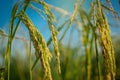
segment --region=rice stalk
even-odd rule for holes
[[[94,17],[95,3],[93,1],[91,4],[90,13],[89,11],[90,17],[92,20]]]
[[[8,57],[8,65],[7,66],[8,66],[8,80],[10,79],[11,45],[12,44],[12,32],[13,32],[14,20],[15,20],[15,16],[17,12],[17,9],[18,9],[18,3],[15,4],[12,11],[11,20],[10,20],[10,31],[9,31],[9,38],[8,39],[7,49],[6,49],[6,52],[4,56],[4,66],[6,61],[6,56]],[[7,56],[8,55],[8,56]]]
[[[74,9],[73,13],[71,17],[70,23],[72,23],[72,22],[76,16],[78,8],[78,0],[76,0],[74,7]]]
[[[7,47],[4,55],[4,63],[3,64],[5,65],[7,55],[8,57],[8,66],[7,64],[8,68],[8,80],[10,79],[10,68],[11,54],[11,45],[14,38],[16,32],[20,23],[20,20],[19,20],[15,29],[13,33],[13,27],[14,29],[13,25],[14,27],[14,23],[16,16],[15,18],[18,8],[19,4],[17,3],[16,3],[13,8],[12,11],[10,23],[9,35]],[[27,8],[27,4],[24,8],[24,12]],[[28,2],[29,2],[29,1],[28,0]]]
[[[56,60],[57,64],[58,73],[61,74],[60,61],[59,56],[60,58],[60,55],[58,45],[57,39],[54,27],[52,24],[51,28],[52,40],[53,40],[54,48],[56,56]]]
[[[21,21],[22,20],[18,20],[18,21],[13,33],[12,38],[13,39],[20,25]],[[25,5],[22,6],[24,6],[23,9],[24,13],[26,11],[30,2],[30,0],[24,0]]]
[[[43,5],[45,12],[47,16],[47,19],[50,31],[51,31],[52,40],[54,45],[54,48],[56,56],[57,68],[59,75],[61,73],[60,64],[60,58],[59,60],[60,54],[58,48],[57,38],[55,28],[54,30],[55,26],[54,28],[53,23],[55,21],[55,17],[54,16],[50,10],[50,9],[46,3],[45,2],[41,2],[42,6]]]
[[[51,54],[44,39],[37,29],[35,27],[32,22],[29,18],[24,12],[20,12],[18,15],[18,16],[26,26],[28,28],[31,38],[32,41],[35,49],[39,55],[40,57],[41,63],[42,63],[45,75],[44,76],[45,80],[52,80],[50,67],[49,62],[51,58]]]
[[[62,40],[66,34],[71,25],[75,18],[77,14],[78,6],[78,0],[76,0],[76,2],[74,6],[74,10],[70,18],[67,26],[64,32],[63,33],[63,34],[60,39],[59,42],[61,43]]]
[[[23,41],[25,43],[27,43],[27,39],[23,37],[21,37],[15,36],[14,39],[17,39]],[[0,32],[0,35],[4,37],[9,37],[9,35],[4,32]]]
[[[104,8],[104,9],[109,11],[115,14],[116,16],[117,14],[117,12],[112,9],[111,11],[111,8],[108,7],[101,3],[101,7]]]
[[[44,7],[45,13],[47,15],[47,19],[49,26],[51,32],[52,38],[50,38],[47,44],[48,46],[52,40],[53,41],[55,53],[56,53],[56,59],[58,71],[59,75],[61,73],[60,66],[60,59],[59,58],[60,54],[58,49],[57,36],[57,32],[58,31],[54,30],[53,22],[55,21],[55,17],[54,16],[50,10],[47,3],[46,3],[42,1],[32,0],[40,4]],[[35,63],[33,65],[32,70],[38,61],[38,59],[36,59]],[[41,56],[42,56],[42,55],[41,54]]]
[[[92,7],[91,12],[91,16],[93,19],[93,26],[94,24],[93,29],[94,40],[95,42],[94,41],[95,45],[94,44],[95,48],[95,56],[96,54],[95,58],[96,56],[97,65],[98,79],[99,80],[101,80],[101,76],[100,67],[99,58],[98,45],[98,39],[97,32],[96,19],[95,10],[95,6],[94,2],[92,2],[91,7]]]
[[[48,4],[47,4],[50,8],[56,11],[57,11],[63,15],[69,15],[69,13],[65,10],[61,8]]]
[[[115,62],[114,51],[111,38],[110,36],[110,32],[108,23],[105,16],[102,11],[101,8],[99,0],[97,0],[97,12],[98,10],[97,15],[97,25],[100,35],[102,46],[103,51],[104,61],[106,73],[106,80],[115,80],[116,66]]]
[[[101,80],[101,75],[100,68],[99,57],[98,46],[98,42],[97,29],[96,22],[95,18],[96,20],[95,13],[93,19],[94,19],[94,23],[95,29],[94,30],[94,34],[95,38],[94,36],[95,44],[95,51],[97,64],[98,77],[98,80]]]
[[[81,8],[86,0],[81,0],[80,5]]]
[[[46,13],[42,10],[36,7],[31,4],[28,6],[31,8],[41,16],[44,21],[45,19],[45,17],[41,14],[45,14]]]
[[[85,23],[85,19],[83,14],[80,14],[83,25],[82,30],[82,35],[83,33],[82,38],[82,42],[85,49],[86,57],[86,77],[87,75],[86,80],[90,80],[91,78],[91,61],[90,48],[90,44],[89,46],[90,42],[89,38],[90,32],[90,26]]]
[[[90,55],[90,48],[87,42],[88,42],[88,35],[83,29],[83,42],[82,42],[85,48],[86,58],[86,77],[87,75],[86,79],[89,80],[90,80],[90,78],[91,72],[90,74],[91,70],[91,66]]]
[[[40,3],[44,8],[45,13],[47,17],[47,21],[51,23],[48,24],[53,24],[50,22],[55,22],[56,21],[55,17],[51,11],[50,10],[49,6],[47,5],[48,4],[43,1],[39,1],[39,5]]]
[[[98,80],[101,80],[101,76],[100,67],[99,58],[98,45],[96,31],[94,35],[95,35],[95,50],[96,56],[97,66],[98,76]]]
[[[30,76],[30,80],[32,80],[32,69],[31,71],[32,65],[32,58],[31,47],[32,45],[31,44],[31,40],[30,38],[30,43],[29,56],[29,63],[30,67],[29,65]]]
[[[112,12],[116,20],[118,20],[118,19],[117,15],[113,12],[114,10],[110,1],[111,0],[106,0],[110,8],[110,9]]]
[[[87,76],[87,80],[90,80],[91,72],[91,67],[90,54],[90,47],[87,45],[89,45],[88,41],[89,43],[88,36],[89,32],[85,31],[87,32],[86,34],[84,30],[83,34],[84,32],[83,37],[83,43],[85,47],[86,55],[86,70]]]
[[[40,58],[40,56],[35,50],[36,58],[37,58],[34,62],[32,67],[31,68],[32,71]]]
[[[60,37],[59,42],[60,44],[61,42],[65,36],[71,25],[70,18],[69,21],[64,32],[63,31],[63,35]]]
[[[61,26],[60,24],[60,28],[59,26],[57,30],[58,31],[56,34],[57,36],[57,33],[59,33],[69,21],[68,19],[67,21],[65,21]],[[48,47],[49,46],[52,40],[52,38],[50,38],[47,43]]]
[[[6,68],[2,67],[0,69],[0,80],[5,80],[4,77],[5,73],[5,69]]]

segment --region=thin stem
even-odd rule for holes
[[[101,80],[101,74],[100,69],[99,58],[99,54],[97,53],[99,53],[98,51],[97,38],[96,28],[97,30],[96,25],[96,20],[95,19],[96,17],[94,9],[95,10],[94,8],[96,7],[93,7],[93,14],[94,26],[96,27],[93,27],[93,31],[95,38],[94,36],[95,42],[95,51],[97,64],[98,77],[98,80]]]
[[[101,79],[100,75],[101,77],[100,72],[100,68],[99,60],[98,56],[99,57],[98,53],[98,49],[97,45],[98,47],[97,42],[97,36],[95,32],[95,44],[96,56],[97,66],[98,76],[98,80],[102,80]]]
[[[6,56],[8,52],[8,80],[10,80],[10,69],[11,55],[11,48],[12,42],[13,40],[19,25],[20,25],[21,20],[19,20],[14,31],[14,33],[13,30],[13,26],[15,18],[14,20],[13,18],[13,22],[10,28],[10,34],[9,32],[10,35],[8,39],[8,43],[7,47],[6,51],[7,50],[5,54],[5,58],[4,56],[5,59],[4,59],[6,62]],[[27,6],[26,4],[23,10],[26,11],[27,8],[30,1],[29,0]],[[12,35],[12,31],[13,33]]]
[[[13,33],[12,38],[13,39],[17,31],[19,26],[20,26],[21,21],[20,18],[17,24]],[[27,1],[29,1],[28,4],[26,4],[23,10],[25,12],[26,11],[29,4],[30,0]]]
[[[32,59],[31,46],[31,37],[30,39],[30,51],[29,56],[30,66],[29,71],[30,69],[30,80],[32,80],[32,69],[31,71],[32,65]]]

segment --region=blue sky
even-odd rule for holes
[[[0,27],[4,27],[4,25],[9,23],[10,19],[11,11],[13,6],[16,1],[20,1],[18,0],[1,0],[0,5]],[[66,0],[65,4],[64,2],[63,4],[64,0],[59,0],[61,1],[57,0],[44,0],[48,3],[56,6],[67,9],[70,13],[73,8],[72,7],[74,4],[72,4],[76,1],[75,0],[71,0],[68,5],[67,7],[66,3],[67,2],[70,0]],[[33,19],[37,17],[37,16],[32,17],[32,16],[34,13],[34,11],[29,11],[30,13],[29,12],[30,17],[34,18]],[[71,5],[71,8],[70,6]]]
[[[5,24],[9,23],[11,12],[13,4],[17,1],[20,1],[18,0],[1,0],[0,5],[0,27],[4,27]],[[72,13],[73,8],[75,1],[76,0],[43,0],[46,1],[48,3],[53,5],[59,7],[63,8],[69,12]],[[111,2],[114,8],[119,14],[120,16],[120,5],[118,4],[118,0],[111,0]],[[88,8],[88,5],[83,6],[86,8]],[[91,1],[89,0],[85,0],[89,3]],[[100,0],[104,3],[103,1],[106,1],[104,0]],[[33,14],[31,13],[30,13],[31,15]]]
[[[2,28],[2,29],[6,27],[9,28],[10,17],[12,8],[15,2],[20,0],[1,0],[0,5],[0,28]],[[33,22],[43,34],[47,40],[49,37],[46,36],[51,34],[49,34],[49,32],[48,25],[47,27],[47,22],[41,18],[38,14],[35,13],[32,9],[28,8],[27,12],[30,17],[31,18]],[[75,0],[43,0],[46,1],[48,3],[53,5],[64,9],[69,12],[70,15],[72,12],[73,12]],[[114,8],[118,13],[119,16],[120,14],[120,5],[118,4],[118,0],[111,0],[111,2]],[[108,21],[114,25],[117,26],[119,26],[114,19],[115,18],[111,18],[111,17],[108,13],[107,17],[108,15]],[[120,29],[117,28],[112,26],[111,30],[113,34],[114,33],[118,33],[116,34],[120,33],[119,29],[120,31]],[[86,0],[86,2],[84,6],[85,9],[88,10],[90,5],[91,4],[89,4],[91,0]],[[106,0],[101,0],[101,2],[105,3],[104,1]],[[58,13],[54,14],[58,17]],[[6,32],[8,32],[9,29],[8,28]],[[22,26],[24,26],[23,24]]]

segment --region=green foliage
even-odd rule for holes
[[[85,0],[83,0],[80,2],[77,0],[76,1],[74,5],[74,9],[72,15],[68,14],[68,12],[63,9],[54,6],[47,3],[43,0],[24,0],[24,2],[22,3],[17,2],[13,7],[11,15],[10,24],[9,34],[8,35],[3,32],[3,30],[0,30],[0,35],[6,37],[8,37],[8,41],[4,55],[4,60],[2,68],[0,68],[0,80],[6,80],[7,77],[8,79],[9,80],[13,80],[17,79],[24,80],[74,80],[104,80],[102,79],[111,80],[115,80],[116,72],[115,68],[116,68],[115,60],[117,62],[117,58],[115,59],[114,54],[114,51],[109,28],[108,22],[104,12],[103,13],[103,9],[105,9],[113,13],[116,19],[117,18],[117,14],[114,10],[109,0],[107,0],[109,7],[106,7],[106,5],[103,5],[99,0],[95,0],[91,1],[91,5],[90,10],[89,12],[85,11],[83,7]],[[20,38],[15,36],[21,23],[23,23],[27,29],[30,37],[29,42],[30,42],[29,47],[29,52],[28,50],[29,55],[25,56],[27,58],[22,61],[22,59],[18,58],[18,53],[20,52],[16,52],[17,56],[11,59],[12,47],[13,40],[16,39],[24,41],[24,45],[25,44],[29,43],[22,38]],[[27,8],[31,8],[32,9],[36,12],[48,23],[48,27],[51,34],[51,35],[48,41],[46,41],[44,37],[34,24],[31,19],[26,12]],[[56,17],[52,11],[51,12],[51,8],[69,17],[68,18],[68,19],[58,27],[54,24],[59,24],[56,19]],[[74,41],[75,43],[77,38],[78,40],[80,37],[81,41],[79,41],[77,45],[70,45]],[[65,38],[68,34],[69,30],[71,30],[69,37],[69,38],[65,43],[64,40]],[[34,4],[33,6],[32,3],[35,3],[43,7],[44,9],[37,8]],[[73,32],[72,31],[77,31],[79,36],[72,36]],[[34,48],[36,54],[32,53]],[[67,42],[68,42],[68,45],[62,45]],[[72,37],[76,38],[73,41]],[[17,18],[18,22],[16,23],[15,24]],[[117,76],[119,76],[119,73],[117,73]],[[38,63],[39,61],[40,59],[40,63]],[[72,26],[75,25],[75,27]],[[57,36],[60,35],[60,37]],[[61,42],[63,41],[64,43]]]

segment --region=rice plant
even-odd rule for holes
[[[14,4],[11,15],[10,22],[9,34],[4,33],[1,29],[0,34],[1,36],[6,37],[8,42],[6,48],[5,48],[3,65],[0,69],[0,80],[6,80],[4,75],[7,75],[8,80],[12,79],[11,75],[13,67],[11,67],[13,63],[16,65],[17,63],[11,62],[15,60],[11,60],[13,42],[15,38],[16,39],[23,41],[28,50],[27,53],[29,53],[28,58],[26,58],[26,59],[28,63],[27,68],[29,68],[26,73],[30,76],[29,77],[23,76],[22,67],[22,65],[20,66],[17,65],[18,70],[16,70],[20,76],[24,77],[19,79],[27,80],[25,79],[34,80],[34,79],[41,80],[74,80],[72,79],[79,80],[115,80],[116,78],[116,65],[114,47],[112,43],[110,28],[107,20],[106,13],[103,11],[106,10],[110,13],[112,13],[116,20],[119,20],[117,13],[111,3],[110,0],[106,0],[108,7],[99,0],[91,0],[90,2],[91,6],[90,7],[90,11],[86,11],[83,7],[87,1],[88,0],[75,0],[75,2],[72,14],[63,9],[50,4],[43,0],[25,0],[23,1],[19,1]],[[32,9],[34,11],[46,21],[48,26],[47,28],[49,29],[50,38],[46,41],[45,38],[40,30],[36,26],[29,15],[31,13],[27,13],[27,9]],[[28,31],[29,37],[29,41],[24,38],[18,37],[16,36],[17,32],[18,31],[21,24],[24,24],[24,26]],[[57,17],[53,11],[53,10],[62,15],[60,17],[58,21]],[[69,40],[68,38],[66,42],[64,42],[64,40],[70,31]],[[77,42],[77,39],[79,42],[75,45],[71,46],[73,42]],[[64,17],[67,19],[63,21],[65,22],[59,22]],[[101,56],[103,56],[104,66],[103,64]],[[39,8],[35,5],[41,6],[43,8]],[[34,55],[32,52],[33,48],[34,50]],[[40,60],[39,66],[37,66],[39,61]],[[18,58],[18,63],[21,63],[20,62]],[[78,36],[76,37],[75,32]],[[73,46],[78,46],[74,48]],[[29,48],[28,45],[28,41],[29,43]],[[59,26],[57,25],[55,24],[59,24]],[[67,43],[68,41],[68,44],[64,44]],[[19,70],[20,68],[21,72]],[[94,63],[95,60],[95,65]]]

